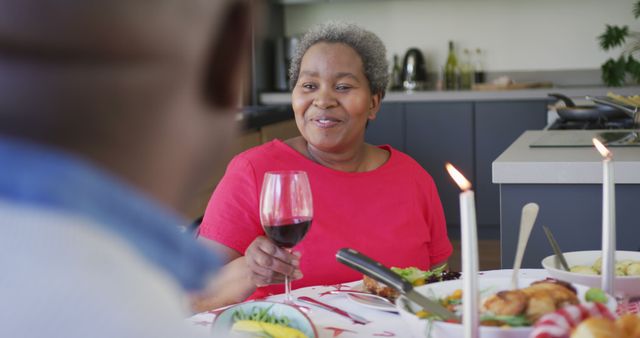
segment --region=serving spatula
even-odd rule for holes
[[[440,317],[444,320],[452,319],[457,320],[457,316],[439,303],[428,298],[417,292],[413,287],[413,285],[385,266],[378,262],[353,249],[347,248],[342,248],[336,254],[336,258],[339,262],[344,264],[398,291],[411,301],[419,305],[426,311]]]

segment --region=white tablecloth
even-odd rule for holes
[[[324,292],[341,288],[349,289],[360,281],[338,285],[317,286],[298,289],[293,291],[293,297],[308,296],[350,312],[357,314],[372,322],[365,325],[353,324],[349,319],[317,307],[302,303],[297,304],[308,306],[311,310],[308,315],[315,325],[320,338],[327,338],[338,337],[342,338],[357,337],[411,337],[410,332],[398,314],[370,308],[350,300],[346,295],[323,294]],[[214,313],[206,312],[189,317],[189,321],[200,328],[209,331],[215,317]],[[543,279],[549,276],[544,269],[521,269],[520,274],[521,278]],[[511,277],[511,270],[492,270],[479,273],[484,277]],[[282,295],[268,297],[268,300],[279,301],[283,299]]]

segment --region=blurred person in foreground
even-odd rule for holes
[[[388,145],[376,146],[365,143],[365,129],[368,123],[376,118],[388,81],[387,64],[384,45],[376,35],[353,24],[331,22],[313,28],[302,38],[291,64],[292,106],[301,136],[283,141],[275,140],[237,155],[232,161],[209,202],[200,230],[200,238],[216,249],[225,252],[230,264],[246,269],[250,278],[236,278],[233,285],[245,285],[244,292],[236,295],[235,301],[282,293],[285,273],[293,278],[293,288],[314,285],[328,285],[354,281],[363,277],[360,273],[336,262],[335,253],[342,247],[354,248],[389,266],[407,267],[414,266],[425,270],[445,263],[452,251],[440,200],[433,179],[415,160]],[[314,201],[314,217],[307,235],[294,249],[293,254],[277,246],[264,235],[259,216],[259,196],[265,172],[275,170],[302,170],[308,173]],[[206,308],[208,303],[204,300],[198,304],[200,309]],[[220,300],[214,296],[209,300]]]
[[[178,215],[218,163],[233,138],[242,66],[249,40],[250,14],[245,0],[177,0],[155,1],[114,0],[0,0],[0,269],[0,337],[193,337],[195,329],[183,319],[188,315],[187,295],[204,287],[220,266],[220,258],[177,228],[187,223]]]

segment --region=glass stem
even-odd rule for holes
[[[285,274],[285,298],[284,302],[288,304],[294,304],[293,298],[291,294],[291,280],[289,276]],[[290,253],[292,252],[292,248],[287,248],[286,250]]]
[[[285,276],[285,303],[292,304],[294,303],[293,299],[291,295],[291,281],[289,276]]]

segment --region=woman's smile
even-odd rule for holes
[[[317,116],[319,117],[314,117],[310,119],[311,121],[316,127],[326,129],[335,127],[341,124],[342,120],[339,119],[334,117],[328,116]]]

